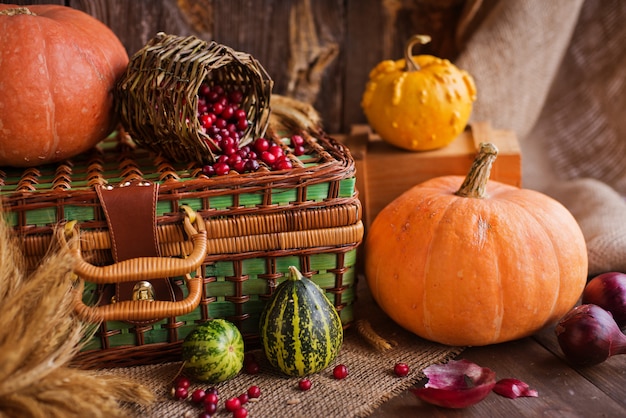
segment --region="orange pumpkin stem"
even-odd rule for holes
[[[29,9],[25,7],[20,7],[16,8],[13,8],[7,9],[0,11],[0,15],[12,16],[26,14],[35,16],[36,14],[34,13]]]
[[[462,197],[478,198],[482,198],[486,197],[486,186],[489,179],[492,166],[497,156],[498,150],[494,144],[490,143],[481,143],[478,152],[468,173],[463,183],[459,189],[455,194]]]
[[[413,48],[416,44],[424,45],[431,41],[431,37],[427,35],[419,35],[419,34],[411,37],[408,41],[405,48],[405,53],[406,71],[419,71],[421,68],[415,61],[412,54]]]

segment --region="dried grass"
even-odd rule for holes
[[[286,96],[273,94],[270,101],[271,105],[271,111],[269,121],[269,127],[275,131],[288,130],[299,130],[308,131],[314,133],[318,131],[322,125],[321,117],[312,105]]]
[[[27,273],[19,244],[4,221],[0,219],[0,417],[128,417],[131,403],[146,405],[154,400],[154,394],[142,385],[124,378],[69,367],[69,362],[78,351],[87,333],[88,325],[80,322],[73,314],[73,301],[76,296],[72,271],[73,259],[64,247],[52,248],[35,271]]]

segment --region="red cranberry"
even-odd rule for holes
[[[192,402],[197,403],[201,403],[203,402],[206,395],[206,392],[202,389],[197,389],[192,392],[191,397]]]
[[[303,379],[301,379],[298,383],[298,388],[302,391],[307,391],[311,388],[312,384],[312,383],[309,379],[305,378]]]
[[[399,377],[403,377],[407,376],[410,370],[409,366],[405,363],[396,363],[394,367],[394,373]]]
[[[215,173],[218,175],[225,175],[229,173],[230,172],[230,168],[227,163],[218,162],[214,164]]]
[[[348,370],[346,366],[342,364],[335,366],[333,370],[333,374],[334,378],[340,380],[346,378],[348,375]]]
[[[239,173],[243,173],[246,172],[246,166],[247,160],[240,160],[238,161],[232,165],[232,168]]]
[[[272,144],[269,149],[268,151],[278,158],[284,155],[284,151],[283,150],[279,145],[273,144]]]
[[[202,115],[207,113],[209,108],[207,104],[203,102],[199,102],[198,105],[198,113]]]
[[[181,376],[177,377],[173,385],[177,388],[186,388],[186,389],[190,387],[191,383],[190,379],[184,376]]]
[[[254,385],[248,388],[247,393],[249,398],[259,398],[261,393],[261,391],[259,387]]]
[[[234,90],[230,92],[229,96],[229,100],[233,103],[238,104],[242,103],[243,99],[243,93],[239,90]]]
[[[243,158],[250,158],[248,157],[250,150],[249,152],[249,147],[245,146],[244,146],[237,151],[237,154],[241,156]]]
[[[174,398],[178,400],[186,399],[188,396],[188,389],[184,387],[176,387],[174,390]]]
[[[246,404],[249,400],[249,396],[246,391],[245,393],[240,394],[238,397],[239,400],[241,405],[242,405]]]
[[[280,159],[276,161],[272,167],[277,170],[285,170],[293,168],[293,166],[290,160],[285,157],[281,157]]]
[[[216,127],[217,127],[220,129],[225,129],[227,126],[228,122],[224,119],[220,117],[216,118],[216,119],[214,123]]]
[[[223,113],[224,107],[220,102],[215,102],[214,104],[213,102],[212,110],[215,115],[219,115]]]
[[[228,119],[227,120],[232,118],[234,114],[234,110],[232,106],[231,105],[227,105],[223,110],[221,113],[221,115],[224,119]]]
[[[298,145],[294,146],[294,153],[296,156],[300,156],[305,154],[305,149],[303,145]]]
[[[208,403],[217,404],[219,400],[218,396],[216,393],[212,392],[206,392],[205,395],[203,402],[206,404]]]
[[[271,166],[275,163],[276,159],[276,156],[270,152],[268,151],[264,151],[261,153],[261,157],[262,161]]]
[[[234,117],[239,120],[244,119],[244,121],[247,117],[246,111],[240,108],[239,108],[235,110]]]
[[[253,146],[253,148],[260,154],[263,152],[268,150],[270,146],[270,142],[265,138],[258,138],[254,141]]]
[[[204,405],[204,411],[211,415],[215,414],[217,411],[217,404],[215,403],[209,403],[205,402]]]
[[[201,412],[198,416],[198,418],[211,418],[213,414],[207,411],[203,411],[205,412]]]
[[[234,152],[225,154],[229,155],[227,162],[232,168],[234,165],[243,161],[242,157],[238,154],[236,150]]]
[[[246,373],[253,375],[258,374],[260,370],[259,364],[254,361],[249,362],[245,364],[245,369]],[[250,162],[257,162],[253,160],[248,160],[246,163],[247,168]],[[256,171],[254,170],[249,170],[252,171]],[[258,162],[257,165],[258,167]]]
[[[199,89],[199,93],[203,96],[208,96],[211,92],[211,87],[206,84],[202,84]]]
[[[260,166],[258,161],[254,159],[250,158],[247,162],[246,160],[246,171],[253,172],[257,171],[257,170],[262,167]]]
[[[237,128],[243,131],[244,130],[248,127],[249,123],[247,119],[243,118],[238,118],[237,121]]]
[[[234,397],[233,398],[229,398],[225,403],[225,407],[228,411],[232,412],[236,410],[241,408],[241,403],[239,399],[240,398]]]
[[[223,95],[224,94],[224,90],[222,86],[217,85],[215,86],[214,86],[212,91],[219,96]]]
[[[201,125],[205,128],[208,128],[212,126],[213,124],[214,118],[212,114],[204,114],[200,117],[200,121]]]
[[[293,146],[302,145],[304,145],[304,138],[300,135],[293,135],[291,138],[291,142]]]
[[[248,415],[248,411],[244,408],[240,408],[231,412],[233,412],[233,417],[236,418],[246,418]]]
[[[211,165],[205,165],[202,170],[205,175],[210,176],[214,175],[215,173],[214,167]]]

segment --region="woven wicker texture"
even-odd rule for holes
[[[64,230],[80,234],[80,246],[73,249],[78,261],[75,271],[84,282],[83,304],[78,305],[81,313],[107,319],[96,331],[74,363],[82,367],[129,366],[166,361],[177,358],[181,342],[197,323],[212,318],[225,318],[239,326],[247,343],[254,343],[258,337],[258,317],[265,302],[293,264],[323,288],[347,327],[352,322],[356,280],[356,252],[363,236],[362,212],[356,187],[354,162],[347,148],[323,134],[300,131],[306,142],[304,155],[294,156],[287,137],[269,128],[266,136],[282,147],[295,164],[292,170],[272,171],[265,169],[252,173],[207,177],[198,163],[176,163],[165,157],[136,146],[129,136],[122,134],[110,138],[95,149],[70,161],[28,169],[8,169],[0,174],[0,190],[8,221],[20,236],[30,269],[34,267],[48,250],[56,225],[72,225]],[[139,188],[147,183],[157,183],[155,235],[160,257],[139,257],[114,263],[112,235],[96,189],[109,188]],[[169,277],[181,294],[176,301],[117,301],[116,306],[107,303],[118,294],[116,284]],[[132,207],[135,194],[131,193],[127,206]]]
[[[238,90],[243,93],[244,99],[242,106],[251,122],[245,130],[240,142],[240,147],[265,134],[269,119],[272,81],[263,68],[251,55],[237,51],[215,42],[207,42],[193,36],[183,37],[159,33],[131,58],[127,70],[119,81],[115,90],[117,111],[125,128],[129,131],[140,145],[162,153],[174,161],[210,162],[214,157],[208,143],[216,144],[202,129],[197,116],[198,91],[202,83],[221,86],[227,91]]]
[[[394,324],[375,304],[365,286],[365,280],[359,280],[359,301],[355,313],[357,320],[368,320],[377,334],[395,344],[393,348],[384,352],[375,351],[353,327],[346,331],[343,345],[337,360],[323,371],[310,377],[313,387],[305,393],[298,389],[299,378],[285,377],[271,368],[260,351],[252,351],[262,367],[258,375],[240,374],[234,378],[218,385],[221,409],[225,400],[245,392],[250,385],[258,385],[261,389],[261,396],[257,402],[249,402],[246,406],[251,417],[346,417],[365,417],[385,401],[414,385],[424,377],[421,370],[431,364],[445,362],[462,352],[463,348],[444,346],[426,341],[405,331]],[[171,385],[181,366],[180,361],[158,365],[102,370],[101,373],[111,373],[127,376],[153,388],[159,399],[154,405],[142,410],[130,410],[129,414],[151,418],[197,416],[202,410],[188,401],[176,401],[171,398]],[[405,378],[399,378],[392,374],[395,362],[405,362],[410,365],[412,372]],[[332,369],[335,364],[345,364],[349,369],[349,377],[339,381],[332,378]],[[206,384],[193,383],[193,388],[206,388]],[[231,416],[222,409],[217,416]]]

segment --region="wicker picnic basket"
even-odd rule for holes
[[[131,58],[127,69],[117,84],[115,94],[117,111],[125,128],[141,146],[154,150],[177,162],[213,162],[215,142],[202,128],[197,116],[199,87],[204,83],[210,86],[218,85],[229,91],[236,89],[244,95],[241,108],[245,110],[251,122],[242,134],[240,147],[265,134],[270,114],[270,100],[273,82],[259,62],[250,55],[215,42],[208,42],[193,36],[185,37],[159,33]]]
[[[132,58],[116,89],[116,106],[123,124],[118,131],[91,150],[68,161],[34,168],[0,168],[0,194],[6,219],[20,237],[29,268],[35,268],[54,242],[69,246],[77,261],[74,269],[79,287],[75,312],[97,327],[74,362],[85,368],[138,365],[179,359],[182,341],[197,324],[213,318],[225,318],[238,326],[250,348],[258,339],[258,321],[263,306],[293,264],[324,289],[347,327],[351,323],[355,289],[356,250],[362,239],[361,207],[355,185],[355,164],[347,148],[324,133],[314,113],[291,108],[296,101],[278,100],[280,111],[270,112],[271,80],[252,56],[194,38],[159,34]],[[238,141],[240,147],[261,135],[280,147],[294,168],[277,170],[263,165],[256,171],[214,176],[205,174],[205,164],[212,162],[214,143],[198,124],[197,102],[200,83],[216,84],[245,93],[241,103],[250,122]],[[289,139],[296,133],[304,138],[306,153],[296,152]]]
[[[355,187],[355,164],[347,148],[321,132],[317,135],[301,130],[307,144],[307,154],[297,157],[289,155],[297,164],[292,170],[272,171],[265,169],[252,173],[207,177],[198,163],[176,163],[159,154],[139,147],[121,131],[92,150],[69,161],[27,169],[5,168],[0,169],[0,191],[6,219],[20,237],[30,267],[34,268],[46,253],[53,239],[63,240],[76,233],[80,238],[72,249],[79,261],[75,270],[85,289],[76,311],[103,321],[75,361],[78,366],[90,368],[145,364],[178,358],[182,341],[197,324],[212,318],[226,318],[239,327],[247,344],[254,345],[258,338],[258,318],[266,300],[293,264],[324,289],[347,327],[352,321],[356,281],[355,272],[356,250],[362,239],[361,207]],[[175,293],[151,302],[143,299],[135,286],[144,282],[155,283],[160,281],[172,288],[162,291],[155,285],[149,292]],[[268,129],[267,137],[289,150],[286,134]]]

